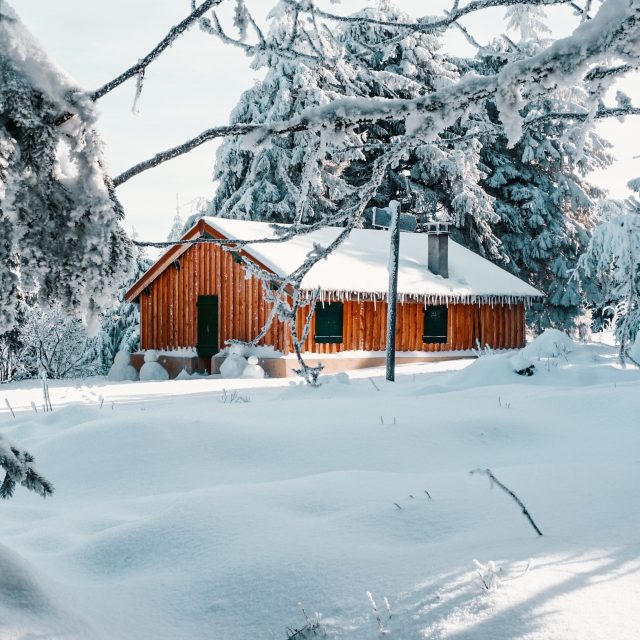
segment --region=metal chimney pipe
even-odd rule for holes
[[[449,223],[434,222],[428,224],[427,230],[428,240],[428,268],[433,274],[442,276],[444,278],[449,278],[448,265],[448,255]]]

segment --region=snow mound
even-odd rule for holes
[[[111,367],[108,373],[107,379],[111,382],[119,382],[134,381],[138,380],[138,373],[134,367],[130,363],[130,354],[126,351],[120,351],[115,356],[113,365]]]
[[[49,603],[28,566],[19,556],[0,544],[0,601],[2,605],[10,608],[36,612],[42,611],[49,608]]]
[[[479,387],[490,385],[511,384],[517,381],[516,371],[521,369],[515,369],[520,364],[526,362],[526,358],[515,357],[513,354],[494,354],[480,357],[474,362],[466,368],[454,374],[452,380],[455,386],[466,388],[478,386]]]
[[[158,351],[154,350],[147,350],[144,355],[144,362],[147,363],[152,362],[156,362],[158,359],[159,355]]]
[[[523,351],[520,351],[509,358],[509,362],[514,372],[523,375],[532,375],[535,367],[532,361]]]
[[[193,376],[183,368],[181,372],[177,375],[175,379],[178,380],[190,380]]]
[[[542,334],[537,337],[524,348],[522,352],[526,357],[534,359],[545,358],[553,358],[570,352],[575,349],[575,344],[569,336],[559,330],[553,329],[546,329]]]
[[[238,378],[242,377],[244,371],[248,364],[247,359],[236,353],[231,353],[230,352],[220,367],[220,372],[223,378]]]
[[[334,375],[328,376],[322,378],[322,382],[326,384],[338,384],[349,385],[351,384],[351,380],[349,376],[346,372],[339,372]]]
[[[253,355],[247,359],[248,363],[244,369],[242,373],[242,378],[260,379],[265,377],[265,372],[262,368],[258,363],[258,358]]]
[[[169,379],[169,373],[157,360],[157,352],[153,350],[149,350],[144,355],[145,362],[140,370],[140,381],[163,381]]]

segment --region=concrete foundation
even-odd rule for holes
[[[316,366],[320,363],[324,364],[323,374],[331,374],[349,370],[385,366],[385,355],[350,356],[345,354],[344,356],[321,356],[317,355],[305,357],[305,362],[310,366]],[[175,378],[184,369],[189,373],[203,373],[218,374],[225,357],[204,358],[162,355],[158,357],[158,361],[169,373],[171,379]],[[275,358],[259,358],[258,363],[265,371],[267,377],[278,378],[295,376],[294,369],[298,368],[297,359],[292,355]],[[432,353],[404,355],[396,354],[396,365],[419,363],[436,362],[474,357],[473,352],[441,352]],[[131,364],[139,371],[144,362],[144,354],[137,353],[131,355]]]

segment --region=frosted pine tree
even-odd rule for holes
[[[0,322],[8,329],[15,320],[16,299],[19,291],[36,291],[41,300],[57,299],[89,320],[96,318],[99,310],[109,300],[117,282],[123,278],[130,251],[130,244],[120,224],[122,211],[116,200],[105,172],[100,140],[94,128],[95,112],[90,99],[52,63],[24,27],[8,3],[4,0],[0,5]],[[63,123],[60,117],[66,113],[75,114]]]
[[[413,145],[401,162],[391,169],[371,204],[385,207],[391,199],[411,200],[410,206],[426,218],[445,212],[457,228],[453,233],[461,240],[473,239],[473,248],[488,257],[498,258],[497,242],[490,224],[495,218],[491,199],[478,184],[484,176],[480,159],[481,144],[477,138],[463,135],[469,130],[459,124],[439,136],[436,142]],[[359,72],[367,97],[401,98],[412,99],[457,83],[460,77],[458,63],[444,54],[437,34],[419,32],[406,34],[383,25],[357,22],[348,24],[339,36],[348,56]],[[356,185],[366,180],[371,163],[391,141],[407,133],[404,121],[387,121],[362,126],[366,157],[364,161],[354,161],[344,172]],[[384,0],[375,8],[367,8],[353,15],[385,22],[409,22],[410,18],[389,1]]]
[[[153,262],[147,257],[144,249],[136,246],[134,250],[134,264],[131,274],[118,290],[118,302],[105,310],[101,317],[101,329],[99,334],[97,347],[103,373],[107,372],[113,363],[116,354],[120,351],[135,352],[140,348],[139,310],[137,305],[127,302],[124,298],[125,294],[132,285],[149,269]]]
[[[361,157],[358,138],[350,133],[326,137],[320,132],[307,131],[277,136],[259,148],[247,147],[242,138],[230,138],[218,149],[213,178],[218,181],[218,187],[207,213],[227,217],[284,222],[316,220],[337,210],[352,189],[341,176],[343,168],[353,157]],[[269,28],[264,46],[258,48],[251,65],[254,70],[266,70],[265,78],[243,94],[231,115],[231,123],[262,123],[282,121],[301,113],[306,108],[328,104],[335,98],[355,94],[354,73],[347,61],[342,58],[339,45],[313,27],[308,18],[298,14],[292,5],[283,0],[279,2],[269,14]],[[352,147],[351,151],[334,156],[331,151],[336,147]]]
[[[167,236],[167,241],[172,242],[180,239],[183,234],[185,223],[180,213],[180,206],[178,201],[176,207],[176,212],[172,221],[172,225],[170,230]]]
[[[620,345],[620,356],[624,363],[627,347],[633,342],[640,331],[640,201],[635,194],[624,202],[607,201],[603,203],[601,221],[595,229],[586,251],[579,261],[579,275],[588,299],[598,313],[611,319],[615,333]],[[634,180],[628,185],[637,195],[640,191],[640,180]]]
[[[610,164],[609,144],[594,133],[590,123],[578,125],[548,115],[557,112],[589,111],[591,105],[585,92],[575,89],[550,94],[532,101],[523,96],[525,104],[522,110],[526,123],[522,137],[511,147],[495,101],[488,102],[484,116],[488,129],[493,127],[494,133],[484,139],[481,160],[489,175],[480,182],[493,199],[497,221],[492,225],[495,235],[501,242],[500,251],[506,268],[545,292],[548,298],[532,307],[529,319],[540,328],[551,326],[570,329],[584,316],[584,299],[577,280],[571,276],[579,258],[587,246],[596,218],[597,203],[603,194],[584,178],[591,170]],[[505,63],[538,50],[547,31],[543,25],[544,12],[538,7],[519,7],[509,10],[510,26],[518,29],[522,37],[515,50],[511,45],[498,40],[480,52],[472,67],[484,74],[496,73]]]

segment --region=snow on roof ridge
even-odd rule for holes
[[[431,303],[455,301],[461,303],[487,302],[499,304],[516,302],[545,295],[535,288],[479,255],[450,240],[449,253],[449,279],[434,275],[427,269],[427,234],[403,233],[401,235],[398,291],[400,301],[409,300]],[[351,296],[374,300],[385,299],[388,286],[388,273],[387,269],[389,248],[388,233],[373,229],[354,229],[347,240],[325,259],[317,263],[302,281],[302,289],[310,291],[320,287],[324,298]],[[314,244],[327,245],[340,233],[342,227],[326,227],[304,235],[300,235],[281,243],[261,243],[245,245],[244,250],[279,275],[285,276],[293,271],[302,263]],[[275,237],[273,223],[206,216],[201,219],[218,232],[231,239],[248,240]],[[284,228],[291,225],[276,223]]]

